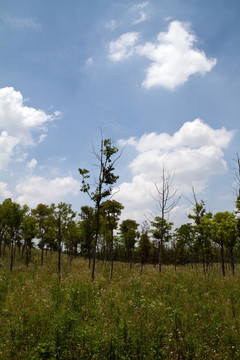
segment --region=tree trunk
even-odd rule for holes
[[[204,274],[206,274],[205,259],[204,249],[203,242],[204,241],[200,240],[201,248],[202,256],[202,260],[203,270]]]
[[[109,280],[111,280],[113,275],[113,229],[111,232],[111,242],[110,257],[111,264],[110,269],[110,275]]]
[[[230,249],[230,260],[231,264],[232,274],[234,277],[235,269],[234,258],[233,253],[233,249]]]
[[[26,250],[26,265],[28,268],[29,262],[29,246],[27,243]]]
[[[41,253],[41,266],[43,266],[44,252],[44,246],[42,246]]]
[[[95,272],[96,253],[96,251],[98,239],[100,224],[100,204],[97,204],[96,209],[97,207],[96,220],[96,232],[94,242],[92,257],[92,274],[91,278],[92,282],[94,282]]]
[[[159,244],[159,252],[158,265],[158,269],[160,273],[162,269],[162,239],[160,239]]]
[[[221,245],[221,259],[222,271],[224,278],[225,276],[225,270],[224,255],[224,247],[222,242]]]
[[[14,256],[14,241],[12,237],[11,242],[11,247],[10,262],[10,270],[11,272],[13,268]]]

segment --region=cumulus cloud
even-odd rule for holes
[[[37,160],[33,158],[34,159],[30,159],[32,160],[27,163],[27,168],[32,169],[34,169],[37,165]]]
[[[138,40],[139,34],[136,32],[129,32],[122,35],[115,41],[110,42],[109,51],[109,59],[115,62],[123,60],[128,58],[133,55],[134,51],[134,46],[137,40]]]
[[[113,61],[120,61],[134,54],[145,57],[151,62],[146,71],[146,76],[141,85],[148,89],[152,87],[163,87],[172,90],[188,81],[189,77],[195,74],[199,74],[203,75],[212,70],[217,61],[215,58],[207,58],[203,50],[199,50],[194,46],[197,42],[197,38],[190,29],[188,24],[178,21],[172,21],[169,25],[167,32],[159,32],[156,42],[147,42],[143,45],[135,45],[139,37],[138,33],[127,33],[120,36],[117,40],[110,43],[109,58]],[[128,34],[136,34],[131,36],[131,41]]]
[[[2,201],[7,198],[11,198],[12,197],[12,193],[7,189],[7,183],[1,182],[0,183],[0,197]]]
[[[20,140],[15,137],[9,135],[7,131],[2,131],[0,135],[0,169],[5,169],[10,160],[11,156],[13,155],[14,149],[18,144]]]
[[[53,203],[57,203],[64,200],[64,196],[75,195],[79,193],[80,183],[71,176],[63,177],[57,177],[53,179],[48,179],[44,177],[38,176],[33,176],[22,180],[16,187],[16,193],[21,194],[17,197],[17,201],[21,204],[26,204],[31,207],[35,207],[39,203],[44,203],[48,204]]]
[[[120,192],[116,193],[116,198],[125,204],[128,212],[134,211],[136,207],[144,213],[151,207],[153,202],[154,184],[156,182],[161,189],[161,177],[163,166],[166,166],[169,171],[174,173],[174,189],[179,189],[186,194],[190,193],[193,185],[196,193],[203,191],[206,188],[208,181],[212,176],[224,174],[227,170],[227,165],[224,159],[223,149],[227,147],[234,135],[234,131],[229,131],[224,128],[218,129],[214,129],[199,119],[195,119],[194,121],[185,123],[179,130],[172,135],[165,133],[153,133],[145,134],[139,139],[132,137],[127,140],[122,140],[118,143],[122,146],[126,144],[133,147],[137,153],[136,157],[132,160],[129,166],[132,173],[132,182],[125,182],[120,185]]]
[[[47,131],[47,122],[54,120],[59,115],[59,111],[53,115],[48,115],[42,110],[38,110],[32,107],[25,106],[23,103],[24,102],[22,94],[18,91],[15,91],[13,87],[6,87],[0,89],[0,129],[6,130],[9,134],[16,137],[26,144],[30,144],[33,143],[33,140],[31,132],[35,130]]]
[[[22,94],[14,89],[13,87],[0,88],[0,131],[2,131],[0,137],[0,147],[2,150],[0,153],[0,169],[4,168],[8,163],[13,155],[17,145],[33,145],[35,142],[34,137],[34,133],[38,131],[42,133],[39,138],[38,142],[42,141],[46,135],[43,133],[47,131],[49,123],[61,114],[57,112],[49,116],[45,111],[36,109],[35,108],[24,105],[24,100]]]

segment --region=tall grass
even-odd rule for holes
[[[160,275],[153,266],[147,265],[141,274],[139,265],[135,265],[130,272],[128,264],[115,263],[113,278],[109,283],[109,264],[98,262],[96,266],[96,279],[93,284],[90,280],[91,275],[87,261],[75,259],[70,269],[67,257],[63,257],[63,273],[61,285],[57,281],[57,259],[55,255],[48,255],[44,266],[40,267],[40,255],[36,250],[33,254],[32,262],[27,269],[19,259],[10,274],[8,260],[0,259],[0,359],[154,359],[240,359],[240,280],[239,273],[234,277],[229,274],[224,279],[219,271],[213,269],[205,276],[200,269],[193,269],[189,267],[182,267],[175,272],[173,266],[164,266]]]

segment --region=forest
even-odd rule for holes
[[[181,198],[176,191],[171,192],[173,178],[163,166],[161,186],[156,185],[159,215],[141,224],[132,219],[119,220],[124,206],[112,198],[112,189],[118,178],[114,173],[117,160],[121,155],[108,138],[101,141],[100,151],[94,153],[98,163],[98,173],[92,186],[90,170],[79,168],[79,173],[82,179],[81,191],[87,194],[94,206],[81,206],[79,214],[74,212],[71,205],[63,202],[49,205],[40,203],[33,209],[6,198],[0,205],[0,359],[196,359],[240,359],[240,304],[239,300],[240,224],[240,195],[236,196],[236,209],[232,212],[218,212],[214,214],[207,211],[203,200],[198,201],[193,188],[192,212],[188,216],[189,222],[177,228],[169,220],[169,214]]]
[[[177,190],[171,192],[173,176],[164,165],[161,177],[161,186],[155,184],[157,192],[157,198],[152,199],[158,203],[159,215],[138,224],[134,219],[126,219],[119,223],[120,215],[125,206],[112,198],[112,189],[118,178],[114,173],[116,163],[120,156],[116,147],[112,145],[111,139],[101,140],[101,147],[98,154],[94,149],[94,154],[98,162],[99,174],[92,190],[90,183],[90,174],[88,170],[79,168],[79,172],[82,178],[82,186],[80,190],[88,194],[94,206],[82,206],[79,214],[72,210],[71,204],[63,203],[47,205],[41,203],[31,210],[27,205],[22,206],[10,199],[4,200],[0,206],[0,255],[5,259],[6,247],[10,249],[10,270],[12,270],[16,251],[21,252],[27,267],[31,259],[31,251],[34,246],[41,250],[41,266],[43,266],[45,253],[54,251],[58,253],[58,277],[61,282],[61,256],[62,252],[68,255],[70,264],[74,258],[79,256],[88,259],[89,269],[92,268],[92,282],[95,275],[95,261],[100,260],[110,262],[110,280],[113,275],[113,261],[128,262],[131,269],[133,263],[140,263],[142,271],[145,264],[152,264],[157,267],[160,273],[163,264],[172,264],[176,267],[182,265],[202,266],[204,274],[216,263],[220,263],[222,275],[226,275],[226,269],[230,268],[233,275],[235,271],[235,262],[239,262],[240,215],[240,196],[236,197],[236,209],[232,212],[227,211],[214,213],[207,212],[204,200],[198,201],[193,188],[192,212],[188,214],[189,222],[177,228],[169,220],[169,215],[180,199]],[[237,157],[238,166],[240,170],[240,161]]]

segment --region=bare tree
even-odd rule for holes
[[[178,195],[179,189],[172,190],[173,183],[175,176],[174,172],[170,172],[167,168],[165,164],[163,164],[161,178],[159,184],[155,182],[154,185],[155,185],[156,195],[154,196],[152,195],[153,198],[157,203],[158,210],[160,211],[160,217],[158,217],[158,223],[160,220],[159,227],[160,231],[159,232],[159,258],[158,260],[159,272],[161,272],[162,258],[162,248],[164,243],[166,235],[168,238],[169,233],[167,224],[169,220],[169,216],[171,211],[176,207],[180,200],[182,194]]]

